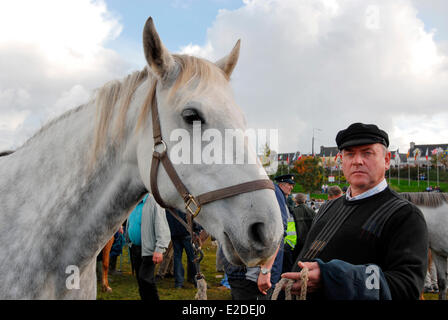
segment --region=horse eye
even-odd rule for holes
[[[194,121],[199,121],[202,123],[204,123],[205,122],[196,109],[189,108],[182,110],[182,116],[185,121],[189,124],[193,124]]]

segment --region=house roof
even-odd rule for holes
[[[327,147],[321,146],[320,149],[320,153],[316,156],[323,157],[328,157],[333,156],[335,157],[339,152],[339,151],[338,147]]]

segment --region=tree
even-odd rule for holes
[[[442,152],[432,156],[430,161],[432,166],[436,167],[437,165],[437,163],[442,166],[446,168],[448,167],[448,156],[446,152]]]
[[[260,160],[263,167],[267,173],[268,175],[272,175],[273,173],[277,172],[278,168],[277,157],[277,153],[273,150],[271,150],[267,142],[264,147],[263,154],[260,156]]]
[[[324,169],[321,165],[321,159],[317,157],[310,156],[306,156],[294,162],[294,171],[297,175],[297,181],[303,188],[307,192],[312,192],[320,189],[321,185],[323,182]]]

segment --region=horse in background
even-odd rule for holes
[[[160,146],[153,134],[153,123],[159,121],[164,150],[168,154],[180,142],[167,139],[174,130],[181,128],[193,138],[193,121],[201,121],[204,127],[213,128],[224,137],[228,129],[245,133],[246,121],[242,111],[236,104],[229,79],[238,60],[240,44],[239,40],[228,55],[216,62],[185,55],[170,54],[161,41],[150,17],[143,28],[143,45],[147,66],[141,71],[137,71],[120,80],[112,81],[101,87],[87,103],[68,111],[44,126],[31,138],[9,155],[0,157],[0,242],[8,244],[0,247],[0,299],[96,299],[96,257],[127,217],[130,210],[144,194],[151,190],[150,169],[154,160],[156,146]],[[263,263],[275,253],[282,238],[281,214],[274,191],[263,184],[263,188],[232,195],[228,197],[207,202],[195,218],[202,227],[223,245],[225,255],[233,264],[254,266]],[[170,173],[175,171],[192,196],[230,188],[260,180],[267,182],[269,178],[260,163],[227,164],[183,163],[173,163]],[[185,211],[185,198],[181,197],[163,165],[156,173],[159,194],[167,206]],[[245,141],[244,145],[251,159],[256,159],[256,150]],[[158,117],[152,118],[151,106],[155,100],[158,107]],[[222,153],[235,159],[239,150],[233,149]]]
[[[437,278],[439,290],[439,300],[446,300],[447,278],[448,241],[448,193],[432,192],[418,192],[416,193],[399,193],[403,198],[417,205],[422,212],[425,218],[428,230],[429,244],[431,251],[433,260],[435,264],[437,272]]]
[[[105,247],[102,249],[101,253],[102,257],[102,261],[101,265],[102,265],[101,279],[102,291],[105,292],[112,292],[112,288],[109,285],[108,279],[108,275],[110,259],[110,253],[115,239],[114,235],[107,243]]]

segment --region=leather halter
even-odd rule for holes
[[[192,219],[198,215],[203,205],[214,201],[232,197],[237,195],[262,189],[268,189],[275,190],[273,182],[268,179],[264,179],[256,180],[235,185],[204,193],[196,197],[190,193],[178,175],[169,158],[167,152],[167,146],[162,137],[160,121],[157,104],[156,93],[156,89],[157,81],[155,81],[152,89],[149,94],[152,94],[151,107],[154,143],[153,152],[153,156],[150,173],[150,184],[152,193],[157,203],[162,207],[167,209],[173,214],[173,209],[164,203],[159,192],[157,180],[157,175],[160,162],[164,166],[165,170],[185,203],[185,207],[189,215],[187,213],[188,227],[176,214],[175,216],[191,233],[192,225]],[[160,152],[155,149],[160,146],[164,147]]]

